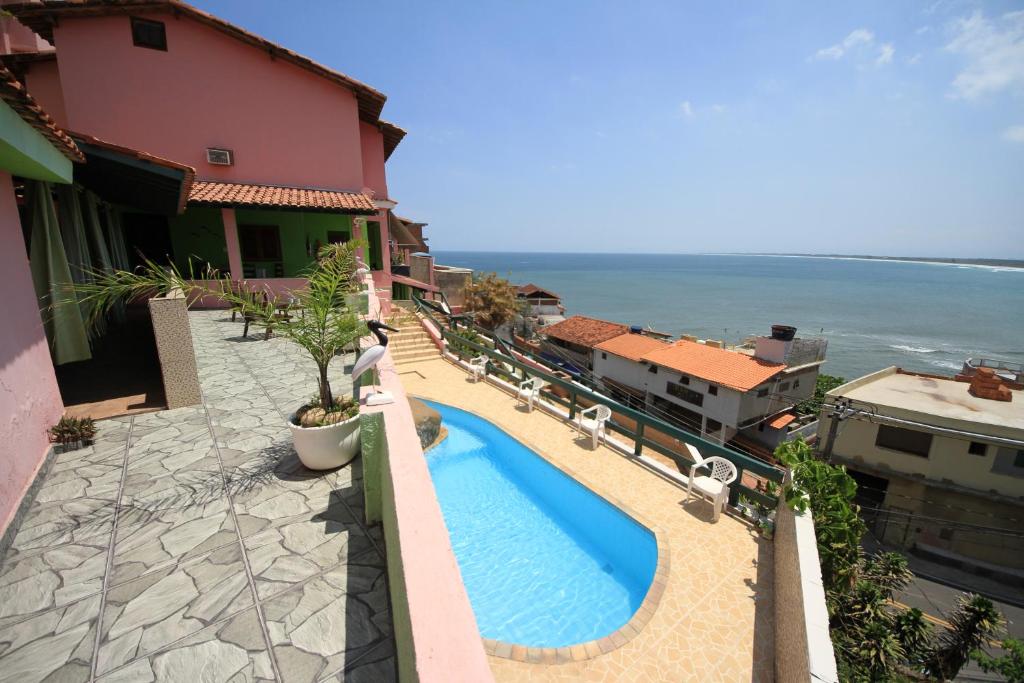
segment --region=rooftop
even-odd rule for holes
[[[648,352],[668,346],[668,342],[640,334],[626,333],[600,343],[595,348],[638,362]]]
[[[40,107],[24,87],[6,67],[0,64],[0,98],[9,106],[25,121],[45,137],[60,153],[73,162],[85,162],[84,156],[70,136],[58,127],[48,113]]]
[[[685,340],[680,340],[669,346],[649,352],[643,356],[643,360],[740,391],[748,391],[767,381],[785,369],[786,365],[762,360],[731,350],[718,348]]]
[[[534,297],[558,299],[561,298],[558,295],[550,291],[542,288],[532,283],[528,283],[528,284],[517,286],[517,295],[528,297]]]
[[[201,205],[292,209],[319,210],[364,215],[374,215],[377,210],[371,198],[366,194],[351,192],[310,188],[302,188],[209,181],[196,181],[192,186],[187,203],[194,205]]]
[[[939,376],[913,373],[891,367],[858,379],[829,392],[829,396],[841,396],[860,402],[871,404],[880,408],[890,408],[916,414],[924,421],[935,417],[978,425],[996,426],[1012,430],[1024,430],[1024,391],[1012,390],[1013,399],[1008,402],[998,401],[976,397],[968,391],[970,384]]]
[[[546,336],[587,347],[592,347],[614,337],[627,333],[630,329],[625,325],[579,315],[575,315],[561,322],[545,327],[540,331]]]

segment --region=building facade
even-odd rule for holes
[[[972,381],[910,372],[891,367],[848,383],[829,392],[819,424],[819,443],[835,462],[845,464],[858,481],[860,502],[875,535],[883,542],[953,561],[1024,569],[1024,403],[1024,392],[1020,384],[1001,382],[1007,400],[996,400],[972,388]]]

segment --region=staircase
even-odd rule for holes
[[[413,312],[398,307],[387,324],[399,329],[399,333],[388,333],[389,346],[393,360],[398,367],[426,360],[440,358],[439,352],[432,339],[422,327],[418,318]]]

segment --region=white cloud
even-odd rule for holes
[[[879,50],[879,54],[875,61],[875,64],[880,66],[891,62],[895,51],[895,49],[892,43],[885,43],[880,46]]]
[[[915,34],[918,35],[922,35],[929,32],[931,29],[931,27],[927,25],[924,25],[915,30]]]
[[[911,65],[916,65],[920,63],[923,55],[921,53],[917,53],[907,59],[907,63]]]
[[[1004,139],[1011,142],[1024,144],[1024,125],[1015,125],[1006,129],[1003,134]]]
[[[1005,14],[993,21],[977,10],[969,17],[959,19],[953,23],[954,37],[945,49],[966,57],[967,64],[952,81],[952,97],[972,100],[988,94],[998,93],[1005,90],[1024,91],[1024,10]]]
[[[679,111],[681,115],[687,118],[694,118],[694,110],[689,100],[681,102],[679,106]]]
[[[711,106],[711,112],[718,114],[724,113],[727,109],[726,105],[716,103]]]
[[[837,60],[841,58],[852,49],[860,45],[871,44],[874,40],[874,34],[868,29],[860,28],[853,31],[841,42],[831,46],[818,50],[813,59],[824,60]]]

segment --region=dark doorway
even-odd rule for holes
[[[327,239],[329,244],[343,244],[349,241],[349,233],[342,231],[329,230],[327,233]]]
[[[160,264],[168,264],[173,262],[173,249],[167,217],[161,215],[137,213],[125,213],[122,218],[122,222],[130,264],[132,268],[142,265],[144,258],[148,259]]]

